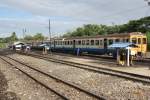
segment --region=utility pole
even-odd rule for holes
[[[26,28],[24,28],[22,29],[23,33],[23,38],[25,38]]]
[[[51,49],[51,20],[49,18],[49,38],[50,46],[49,44],[50,51],[52,54]]]

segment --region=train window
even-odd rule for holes
[[[78,45],[81,45],[81,40],[79,40],[78,43]]]
[[[123,39],[123,43],[127,42],[126,41],[126,39]]]
[[[69,45],[69,41],[66,41],[66,45]]]
[[[86,45],[89,45],[89,40],[86,40]]]
[[[99,40],[95,40],[95,45],[99,45]]]
[[[94,45],[94,40],[91,40],[91,45]]]
[[[143,38],[143,44],[146,44],[147,40],[146,42],[146,38]]]
[[[59,41],[59,45],[61,45],[61,41]]]
[[[64,41],[64,45],[66,45],[66,41]]]
[[[120,39],[115,39],[115,42],[120,42]]]
[[[85,45],[85,40],[82,40],[82,45]]]
[[[72,41],[69,41],[69,44],[72,45]]]
[[[71,45],[73,45],[73,41],[71,41]]]
[[[100,45],[103,45],[103,40],[100,40]]]
[[[132,38],[132,43],[136,44],[137,43],[137,39],[136,38]]]
[[[129,42],[129,39],[126,39],[126,42]]]
[[[113,40],[111,38],[109,41],[109,45],[113,44]]]
[[[67,41],[65,41],[65,45],[67,45]]]
[[[141,44],[141,38],[138,38],[138,44]]]

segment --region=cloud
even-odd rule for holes
[[[124,23],[132,19],[136,19],[145,16],[148,9],[147,7],[146,9],[146,4],[147,3],[142,0],[114,0],[116,1],[110,0],[1,0],[0,7],[1,8],[10,9],[10,13],[14,13],[14,17],[9,17],[9,10],[7,13],[5,17],[1,16],[0,21],[0,31],[5,33],[9,32],[16,31],[21,35],[21,31],[23,27],[27,27],[29,32],[29,33],[42,32],[46,34],[48,33],[48,22],[49,18],[51,19],[52,23],[52,31],[54,34],[59,33],[63,33],[69,30],[71,30],[75,28],[84,24],[92,23],[99,24],[106,24],[110,25],[112,22],[116,24],[119,24]],[[23,12],[25,13],[18,15],[18,13],[20,13]]]

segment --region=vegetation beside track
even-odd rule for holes
[[[0,48],[5,48],[6,47],[6,43],[0,43]]]

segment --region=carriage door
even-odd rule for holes
[[[104,49],[107,49],[107,39],[104,39]]]
[[[73,47],[75,50],[75,42],[77,41],[73,40]]]

